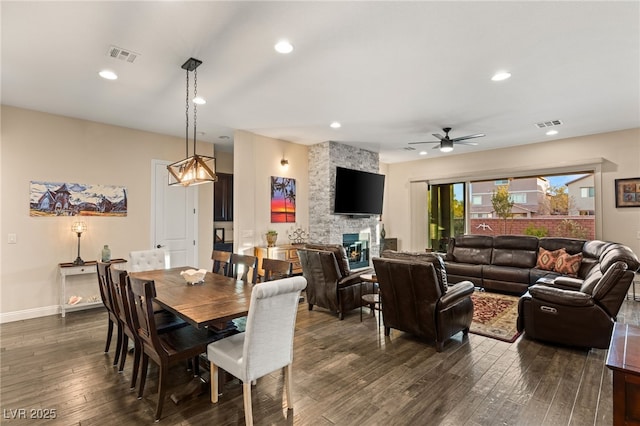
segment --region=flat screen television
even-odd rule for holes
[[[361,216],[382,215],[385,176],[380,174],[373,173],[338,167],[336,167],[336,176],[334,213],[353,216]]]

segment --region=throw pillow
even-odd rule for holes
[[[566,254],[564,248],[552,251],[547,250],[543,248],[539,248],[539,252],[536,267],[543,270],[554,271],[556,262],[560,254]]]
[[[571,255],[565,252],[558,257],[555,264],[555,271],[559,273],[568,275],[573,277],[577,277],[580,267],[582,260],[582,254],[580,253],[573,255]]]

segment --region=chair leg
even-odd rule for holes
[[[283,368],[284,372],[284,383],[286,399],[286,405],[287,409],[293,409],[292,392],[292,364],[289,364]]]
[[[120,353],[122,349],[122,339],[123,333],[122,326],[119,322],[117,325],[117,333],[116,352],[114,357],[113,366],[114,366],[118,365],[119,357],[120,357]]]
[[[158,399],[155,416],[155,420],[158,421],[160,420],[163,406],[164,399],[166,391],[166,381],[168,374],[168,364],[164,364],[160,366],[159,371],[158,397]]]
[[[251,393],[251,385],[250,381],[248,381],[243,383],[243,396],[244,402],[245,418],[245,422],[246,426],[252,426],[253,424],[252,412]]]
[[[310,303],[308,305],[308,310],[311,311],[313,310],[313,307],[314,305]]]
[[[142,353],[141,377],[140,380],[138,395],[137,399],[142,399],[144,389],[146,380],[148,365],[148,356],[146,353]]]
[[[217,365],[212,362],[210,364],[210,368],[211,402],[215,404],[218,402],[218,383],[219,373]]]
[[[128,349],[128,337],[127,335],[123,333],[121,352],[120,357],[121,355],[120,364],[118,370],[120,373],[123,371],[127,355]]]
[[[111,341],[113,332],[113,323],[110,318],[109,320],[108,318],[108,327],[106,344],[105,346],[104,353],[108,353],[110,346]]]
[[[443,350],[444,342],[442,341],[436,341],[436,351],[438,352],[442,352]]]
[[[463,334],[464,336],[468,335],[469,331],[469,327],[467,327],[463,329]]]
[[[385,336],[389,336],[390,334],[390,327],[386,327],[385,325],[384,330],[384,334]]]
[[[133,390],[135,389],[138,373],[139,367],[142,348],[141,347],[137,342],[134,342],[134,360],[132,374],[130,389]]]
[[[199,365],[200,359],[199,361],[199,356],[197,356],[193,358],[193,375],[194,377],[198,377],[200,373],[199,372]]]

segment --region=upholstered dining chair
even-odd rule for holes
[[[249,255],[243,255],[232,253],[231,258],[230,271],[227,275],[246,282],[255,283],[257,282],[257,257]]]
[[[212,272],[221,275],[227,276],[229,271],[229,267],[231,260],[231,252],[222,251],[218,250],[213,250],[211,258],[213,262]]]
[[[155,420],[158,421],[161,417],[166,391],[170,365],[180,361],[192,360],[194,368],[194,374],[198,376],[198,356],[206,351],[208,344],[220,338],[219,336],[204,329],[197,329],[191,326],[183,327],[160,335],[157,330],[156,317],[153,311],[152,301],[156,294],[154,281],[147,281],[128,276],[130,288],[130,305],[132,309],[133,324],[142,344],[142,354],[141,375],[138,393],[138,399],[142,399],[146,380],[149,357],[158,365],[159,374],[158,385],[158,399],[155,414]]]
[[[115,324],[117,332],[116,352],[114,356],[113,365],[117,366],[121,350],[123,331],[122,323],[114,310],[114,304],[112,294],[112,281],[110,268],[111,264],[109,263],[97,262],[97,272],[100,295],[103,303],[107,311],[108,317],[108,324],[107,337],[104,352],[108,354]]]
[[[131,251],[129,254],[129,265],[128,265],[130,272],[138,272],[151,270],[164,269],[170,267],[167,263],[165,251],[161,249],[154,249],[150,250]]]
[[[292,275],[292,269],[293,265],[292,262],[278,259],[264,258],[262,260],[262,269],[264,270],[264,274],[261,281],[265,282],[289,277]]]
[[[246,425],[253,425],[251,394],[251,382],[281,368],[284,370],[284,394],[288,408],[292,410],[292,377],[293,341],[299,296],[307,283],[305,278],[297,276],[263,283],[253,287],[245,332],[230,336],[208,345],[207,355],[211,365],[211,399],[214,404],[218,402],[218,368],[221,368],[242,381]]]

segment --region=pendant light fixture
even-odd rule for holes
[[[216,182],[218,179],[215,173],[215,158],[196,154],[197,118],[197,102],[193,106],[193,155],[189,157],[189,106],[190,102],[189,93],[189,73],[194,72],[194,99],[197,98],[197,68],[203,62],[194,58],[190,58],[180,67],[186,71],[186,107],[185,111],[186,121],[186,131],[185,138],[186,158],[167,166],[169,173],[169,186],[177,185],[188,186],[211,182]]]

